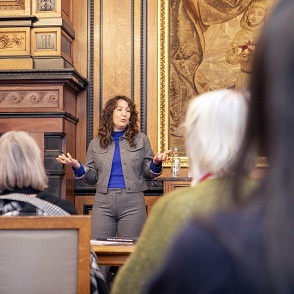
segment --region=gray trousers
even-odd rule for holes
[[[92,239],[99,237],[105,238],[106,237],[138,237],[146,220],[146,210],[144,196],[143,192],[127,193],[125,189],[109,189],[107,194],[100,193],[96,193],[91,214],[91,223]]]

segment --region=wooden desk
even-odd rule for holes
[[[157,179],[162,181],[163,183],[163,190],[164,194],[167,194],[179,188],[188,187],[191,185],[191,180],[193,180],[189,177],[158,177]]]
[[[92,247],[96,254],[98,258],[98,264],[101,265],[119,266],[123,265],[129,256],[134,250],[135,249],[135,245],[92,245]]]

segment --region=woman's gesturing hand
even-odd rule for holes
[[[161,153],[157,152],[153,159],[153,163],[156,165],[158,165],[162,162],[167,160],[168,159],[168,155],[172,152],[172,150],[168,150],[168,151]]]
[[[63,154],[59,155],[56,159],[59,163],[64,164],[66,165],[71,166],[76,169],[78,169],[79,168],[81,164],[68,153],[66,154],[68,155]]]

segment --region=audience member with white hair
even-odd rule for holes
[[[138,294],[142,292],[147,281],[160,266],[164,259],[167,249],[181,226],[191,217],[197,215],[205,215],[221,208],[229,207],[236,201],[246,200],[256,181],[246,177],[242,181],[243,186],[242,195],[238,200],[230,198],[231,177],[234,172],[232,164],[237,156],[243,137],[247,118],[248,98],[243,93],[232,90],[218,90],[205,93],[194,98],[189,104],[185,120],[185,136],[186,152],[189,158],[189,167],[193,178],[191,187],[178,189],[164,196],[154,205],[136,245],[136,248],[125,264],[119,271],[114,281],[112,294]],[[247,168],[252,168],[254,164],[249,164]]]

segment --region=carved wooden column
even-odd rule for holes
[[[78,93],[86,87],[87,81],[72,69],[62,70],[43,71],[39,70],[25,71],[0,71],[0,132],[3,133],[12,130],[21,130],[29,132],[37,141],[43,152],[45,167],[49,176],[50,186],[48,189],[52,194],[73,200],[74,190],[74,186],[72,174],[68,175],[66,182],[65,171],[62,166],[55,161],[56,156],[62,152],[70,152],[74,157],[76,152],[76,126],[79,120],[76,115],[76,108]]]
[[[80,91],[85,90],[87,85],[87,80],[76,71],[73,62],[72,44],[75,37],[75,33],[72,22],[72,0],[18,0],[14,1],[0,1],[0,134],[12,130],[23,130],[29,132],[37,141],[43,153],[45,167],[49,177],[49,192],[57,196],[74,201],[74,186],[73,177],[70,170],[64,170],[62,165],[58,164],[54,158],[62,152],[70,152],[74,157],[76,153],[76,127],[79,121],[77,114],[77,101]]]
[[[73,70],[63,70],[61,71],[12,71],[0,72],[0,128],[1,134],[10,130],[23,130],[29,132],[37,141],[40,147],[43,152],[45,167],[49,176],[50,186],[48,190],[52,193],[63,198],[73,199],[73,195],[74,183],[70,180],[66,182],[65,172],[62,166],[56,162],[55,157],[62,152],[69,152],[75,157],[76,124],[79,122],[76,113],[76,101],[78,93],[86,87],[86,81]],[[67,178],[71,179],[72,175]]]

